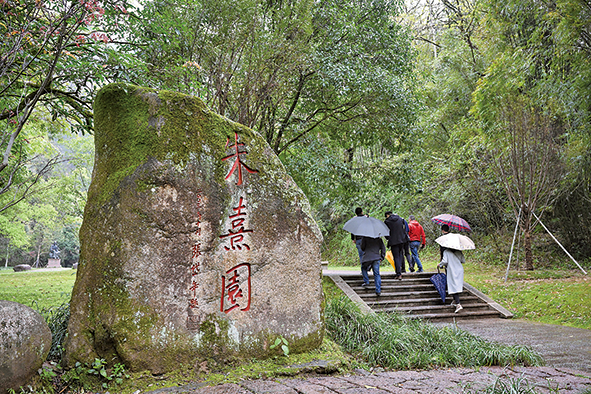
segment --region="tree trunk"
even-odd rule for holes
[[[356,148],[352,147],[344,150],[344,162],[350,165],[349,166],[349,167],[352,166],[353,161],[354,157],[355,149]]]
[[[8,266],[9,252],[9,242],[7,242],[6,256],[5,263],[5,268],[9,267]]]
[[[353,147],[344,150],[344,157],[343,159],[345,164],[347,164],[348,171],[344,174],[343,175],[344,178],[349,180],[352,179],[353,162],[355,150],[355,148]]]
[[[533,261],[533,256],[531,246],[531,234],[529,228],[526,232],[525,230],[524,238],[525,260],[525,270],[534,270]]]
[[[40,242],[38,247],[37,256],[35,264],[35,268],[38,268],[39,266],[40,251],[41,247],[41,242]]]

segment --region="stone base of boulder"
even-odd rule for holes
[[[31,266],[27,264],[23,264],[15,266],[14,265],[13,269],[15,272],[19,272],[31,270]]]

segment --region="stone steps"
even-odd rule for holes
[[[348,272],[340,272],[338,280],[332,278],[338,286],[356,302],[364,304],[363,310],[377,312],[396,312],[411,318],[419,318],[432,321],[446,321],[512,317],[511,313],[468,284],[464,283],[464,291],[459,295],[464,310],[454,314],[454,308],[450,304],[453,298],[448,295],[444,304],[430,279],[434,272],[414,273],[404,273],[401,280],[394,279],[394,273],[382,274],[382,287],[380,296],[376,296],[373,278],[370,273],[370,286],[362,287],[363,280],[360,273]],[[338,275],[327,271],[326,275],[331,277]]]

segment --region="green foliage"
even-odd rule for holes
[[[198,0],[169,1],[164,0],[148,3],[131,28],[133,44],[128,48],[133,51],[142,44],[142,51],[137,53],[149,67],[136,83],[199,95],[218,113],[257,130],[278,154],[302,145],[305,137],[319,133],[341,146],[371,145],[380,140],[396,141],[402,138],[413,117],[411,63],[412,52],[406,32],[392,20],[398,11],[398,3],[385,0],[370,2],[349,2],[334,0],[321,2],[305,1],[271,2],[258,0],[222,1],[213,2]]]
[[[288,345],[289,345],[287,340],[281,336],[275,340],[275,342],[268,348],[273,349],[279,346],[280,346],[281,349],[285,357],[289,355],[289,349]]]
[[[40,2],[32,0],[18,1],[3,1],[0,5],[1,12],[0,33],[0,57],[2,61],[0,72],[0,153],[0,211],[18,203],[39,188],[37,184],[59,160],[59,154],[46,155],[38,150],[37,141],[26,137],[26,130],[36,123],[50,124],[60,118],[72,131],[91,132],[93,127],[92,104],[95,87],[115,78],[121,78],[122,65],[130,62],[123,53],[116,57],[120,64],[112,64],[109,56],[116,51],[113,45],[106,45],[116,39],[121,30],[120,23],[128,17],[132,6],[125,0],[62,2]]]
[[[45,122],[38,120],[32,122],[24,129],[23,136],[31,141],[29,147],[34,154],[45,156],[61,151],[61,160],[45,172],[44,177],[36,182],[35,192],[29,194],[25,200],[0,213],[0,234],[6,238],[13,249],[9,255],[10,265],[29,264],[34,267],[46,265],[49,249],[53,241],[57,241],[61,251],[62,266],[69,266],[78,261],[79,245],[77,232],[81,222],[94,154],[92,137],[75,137],[68,135],[61,122]],[[11,193],[0,195],[0,205],[12,198]],[[3,259],[7,255],[2,253]],[[33,149],[32,145],[39,146]]]
[[[61,361],[63,352],[64,350],[63,345],[67,335],[67,331],[70,314],[69,301],[59,306],[54,306],[42,309],[40,313],[44,318],[50,328],[52,335],[52,343],[50,351],[47,357],[48,360],[59,362]]]
[[[350,234],[342,230],[339,235],[337,234],[325,240],[322,252],[323,256],[323,260],[328,261],[330,265],[353,267],[359,266],[359,258],[357,249],[355,244],[351,239]]]
[[[342,346],[345,351],[356,355],[365,362],[371,365],[380,365],[387,368],[402,369],[423,369],[439,367],[465,366],[469,367],[499,365],[540,365],[543,361],[541,357],[525,346],[509,346],[488,342],[478,337],[456,328],[438,327],[421,321],[406,319],[395,314],[362,314],[352,301],[345,297],[328,302],[326,312],[329,337]]]
[[[18,2],[6,2],[2,3],[3,15],[0,34],[3,38],[1,47],[2,54],[9,54],[0,73],[0,86],[3,93],[1,103],[3,108],[0,119],[10,121],[8,127],[2,129],[2,135],[24,125],[37,104],[41,102],[49,108],[54,119],[62,115],[76,126],[88,130],[92,122],[90,102],[95,84],[121,73],[118,65],[109,65],[109,56],[113,49],[105,44],[116,39],[120,24],[134,7],[126,1],[112,0],[103,2],[85,1],[70,3],[47,2],[42,4],[29,0]]]
[[[79,260],[80,245],[78,237],[78,231],[79,229],[77,225],[68,225],[64,227],[63,226],[61,235],[57,241],[60,249],[60,253],[61,265],[65,267],[71,266]]]
[[[477,393],[492,394],[536,394],[537,392],[534,388],[530,386],[529,382],[524,378],[514,378],[506,379],[498,378],[494,383],[483,389],[479,389],[476,391],[469,389],[463,391],[464,393],[469,394]]]
[[[116,364],[111,368],[108,368],[106,360],[97,358],[90,364],[82,364],[77,362],[74,367],[62,375],[62,378],[66,383],[78,385],[86,389],[93,389],[97,381],[103,389],[113,389],[122,384],[126,378],[130,378],[125,369],[124,365],[120,363]]]
[[[328,139],[318,136],[314,139],[306,139],[307,144],[282,155],[282,159],[289,173],[305,192],[313,209],[315,218],[324,235],[327,249],[340,250],[339,254],[330,256],[330,260],[341,260],[340,264],[354,261],[346,240],[350,234],[342,231],[342,225],[354,215],[354,211],[357,206],[363,207],[365,213],[380,219],[384,218],[384,212],[388,210],[397,211],[405,215],[409,212],[405,205],[408,200],[421,193],[420,177],[415,176],[416,163],[411,155],[404,153],[393,156],[388,153],[394,149],[386,146],[363,147],[353,148],[344,152],[349,157],[343,162],[343,147],[331,143]]]
[[[415,73],[419,80],[417,93],[422,106],[413,132],[417,139],[412,152],[423,194],[408,197],[407,206],[425,218],[444,212],[455,213],[467,219],[478,233],[497,234],[512,230],[519,209],[511,209],[511,195],[507,194],[512,182],[538,163],[549,158],[553,159],[541,165],[548,172],[538,177],[523,175],[522,184],[535,186],[532,194],[539,205],[526,201],[539,214],[545,212],[543,220],[577,257],[587,257],[590,246],[588,232],[591,215],[581,204],[589,199],[589,140],[590,130],[588,98],[590,86],[588,82],[590,47],[587,38],[590,16],[587,7],[582,3],[568,0],[542,4],[513,0],[502,2],[485,0],[454,3],[444,2],[441,9],[426,8],[427,14],[410,14],[417,39],[414,44],[418,53]],[[518,129],[532,131],[532,142],[523,149],[515,149],[520,143]],[[538,195],[541,183],[553,177],[542,197]],[[516,155],[508,160],[511,149],[530,159],[524,160]],[[520,171],[520,175],[507,172],[509,164]],[[554,153],[547,156],[545,148],[553,146]],[[543,130],[549,130],[550,139],[544,136]],[[527,198],[525,185],[520,192]],[[529,231],[526,224],[523,231]]]

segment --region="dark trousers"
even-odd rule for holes
[[[356,248],[357,248],[359,257],[360,265],[362,264],[362,260],[364,252],[361,248],[362,238],[355,240]]]
[[[414,272],[414,264],[412,256],[409,249],[410,242],[408,242],[404,244],[404,254],[408,262],[409,270],[410,272]],[[402,272],[406,272],[404,260],[402,262]]]
[[[400,276],[402,272],[402,268],[404,264],[404,244],[399,244],[395,245],[392,245],[391,248],[392,253],[395,264],[395,266],[396,276]]]

